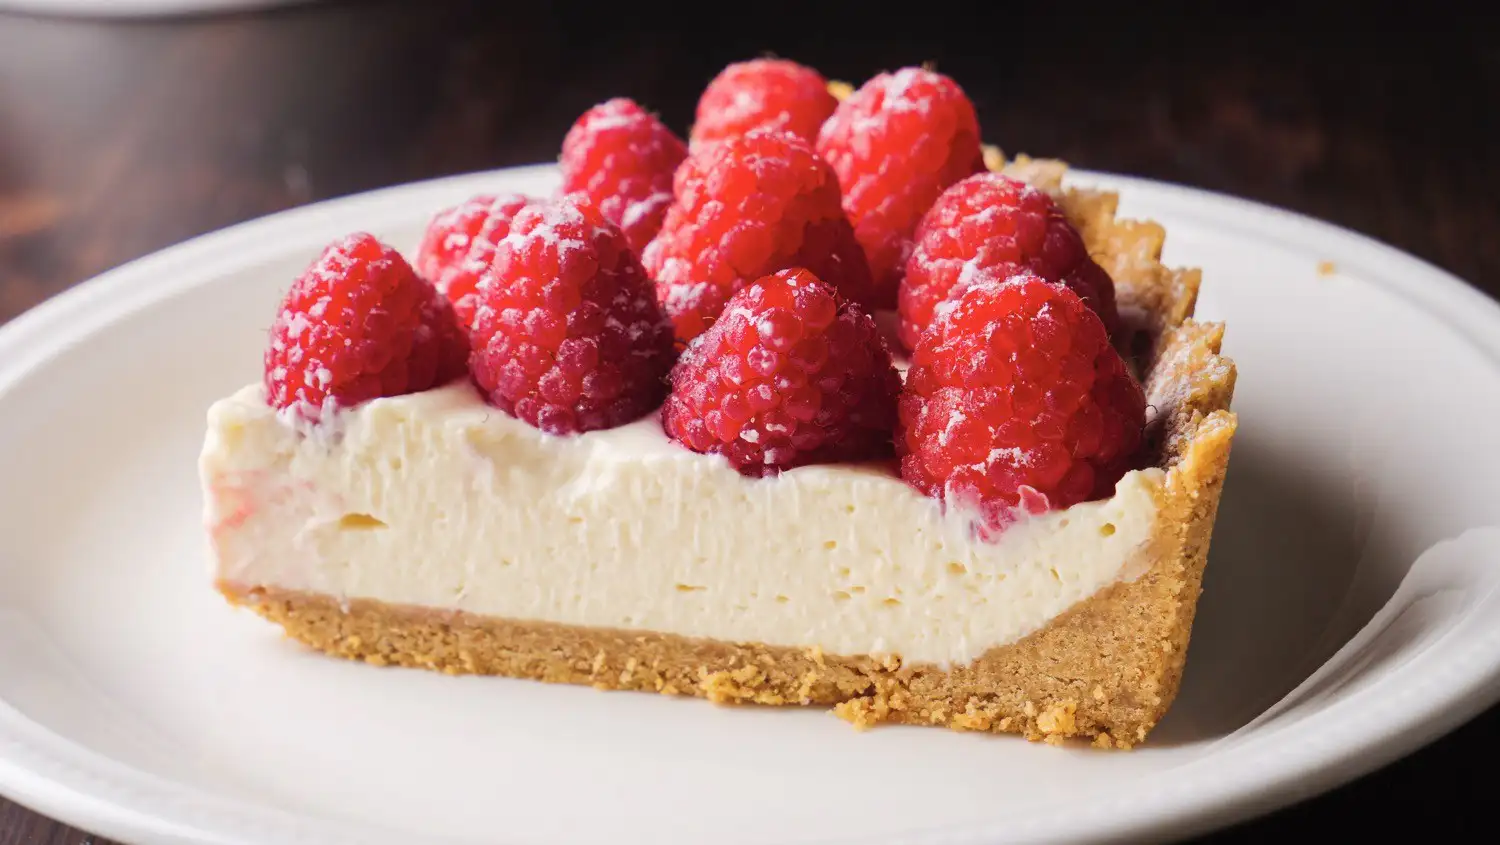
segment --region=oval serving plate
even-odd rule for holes
[[[1294,214],[1212,194],[1135,179],[1076,172],[1072,181],[1120,191],[1122,216],[1156,218],[1169,230],[1165,262],[1205,269],[1198,316],[1227,322],[1226,351],[1240,366],[1235,408],[1241,419],[1181,696],[1149,743],[1127,754],[1034,745],[1018,739],[900,727],[857,733],[822,710],[718,708],[699,701],[367,667],[311,655],[283,641],[269,624],[227,607],[209,587],[195,463],[208,404],[256,378],[266,331],[281,292],[328,240],[361,228],[411,250],[432,212],[483,190],[550,191],[556,172],[536,167],[436,180],[308,206],[194,240],[107,273],[0,327],[0,792],[53,816],[123,841],[176,843],[647,842],[911,843],[915,845],[1181,837],[1330,788],[1435,738],[1500,697],[1500,533],[1492,507],[1500,492],[1500,400],[1500,307],[1444,272],[1368,239]]]

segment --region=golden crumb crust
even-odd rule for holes
[[[499,619],[462,613],[284,591],[270,585],[219,583],[224,596],[282,626],[291,637],[326,654],[378,664],[416,667],[458,674],[482,674],[700,697],[723,703],[826,705],[859,728],[890,722],[1017,734],[1053,742],[1081,736],[1104,748],[1128,748],[1142,741],[1167,710],[1178,689],[1237,419],[1229,409],[1235,381],[1235,365],[1219,354],[1224,327],[1191,320],[1200,282],[1199,270],[1170,269],[1159,263],[1165,233],[1158,223],[1117,219],[1115,193],[1063,188],[1064,163],[1019,157],[1010,161],[991,146],[985,150],[987,165],[1052,193],[1080,231],[1090,251],[1116,282],[1121,315],[1130,331],[1119,341],[1143,377],[1149,405],[1148,436],[1156,463],[1166,474],[1158,516],[1145,555],[1150,567],[1136,580],[1112,584],[1018,642],[994,648],[964,666],[906,665],[897,657],[825,654],[815,650],[686,638],[669,634]]]

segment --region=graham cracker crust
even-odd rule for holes
[[[1028,739],[1054,742],[1086,736],[1098,747],[1128,748],[1142,741],[1166,712],[1178,690],[1237,417],[1229,409],[1236,375],[1233,363],[1219,355],[1224,326],[1191,321],[1200,281],[1200,271],[1165,268],[1159,261],[1165,233],[1157,223],[1116,219],[1118,197],[1112,193],[1061,188],[1064,163],[1020,157],[1007,162],[997,149],[986,148],[987,163],[1053,194],[1080,231],[1096,260],[1112,275],[1129,333],[1120,342],[1144,377],[1148,403],[1148,439],[1155,464],[1166,472],[1160,510],[1146,552],[1150,568],[1135,581],[1114,583],[1018,642],[994,648],[966,666],[905,665],[898,657],[825,654],[816,650],[694,639],[668,634],[515,620],[286,591],[273,586],[218,583],[225,597],[280,625],[290,637],[326,654],[373,664],[413,667],[458,674],[484,674],[623,690],[697,696],[719,703],[827,706],[860,729],[887,722],[1025,735]]]

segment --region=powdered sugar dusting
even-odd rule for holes
[[[1164,416],[1169,416],[1185,405],[1192,403],[1195,398],[1227,383],[1234,378],[1235,370],[1232,361],[1213,352],[1211,347],[1179,334],[1164,351],[1152,369],[1146,395],[1148,424]]]
[[[724,317],[738,319],[747,322],[753,321],[755,316],[753,310],[741,304],[737,304],[726,311]]]
[[[880,75],[867,84],[866,89],[880,93],[878,106],[870,97],[858,97],[855,101],[860,108],[850,124],[851,133],[854,138],[858,139],[882,127],[892,114],[912,114],[926,116],[932,111],[932,100],[930,96],[924,96],[918,91],[919,84],[929,79],[933,74],[920,68],[904,68],[892,74]],[[888,162],[881,167],[895,167],[896,162]]]
[[[986,467],[992,467],[996,465],[1002,465],[1019,468],[1030,467],[1034,462],[1034,454],[1025,450],[1015,447],[1007,448],[993,448],[987,457]]]
[[[962,319],[964,313],[961,309],[967,293],[976,288],[1006,287],[1023,283],[1036,277],[1024,270],[1002,277],[991,268],[979,268],[973,259],[964,264],[958,279],[945,299],[934,307],[934,322],[939,320]],[[1037,316],[1045,315],[1051,304],[1044,304]]]
[[[967,260],[963,263],[956,281],[956,287],[965,289],[988,278],[994,278],[993,274],[987,273],[985,269],[980,266],[978,257]]]
[[[659,191],[639,200],[628,203],[620,216],[619,226],[623,229],[629,230],[643,223],[655,215],[661,214],[672,202],[674,196],[668,191]]]
[[[607,132],[630,127],[635,120],[631,115],[617,108],[606,110],[606,107],[601,107],[587,122],[586,127],[593,133]]]
[[[762,92],[758,89],[748,88],[739,88],[734,92],[734,96],[725,110],[724,115],[727,120],[736,121],[741,121],[754,116],[765,108],[765,99]]]
[[[442,248],[446,251],[454,252],[468,248],[473,239],[465,232],[455,230],[448,232],[442,241]]]
[[[294,312],[287,321],[285,332],[287,338],[295,340],[311,327],[311,323],[305,314],[298,312]]]
[[[889,77],[884,87],[884,96],[881,107],[888,111],[927,113],[931,107],[931,97],[919,96],[915,89],[919,83],[925,81],[931,76],[931,72],[915,67],[901,69]]]
[[[314,388],[321,391],[325,391],[333,381],[333,373],[325,366],[318,366],[304,371],[303,379],[306,386]]]
[[[661,121],[630,99],[616,98],[589,109],[573,126],[564,139],[560,159],[563,181],[562,191],[585,194],[595,203],[605,218],[623,230],[632,250],[640,254],[655,235],[670,204],[674,172],[687,154],[687,148]]]
[[[588,222],[576,204],[564,198],[560,201],[533,207],[519,214],[506,237],[497,245],[498,249],[515,251],[524,249],[528,243],[538,241],[556,251],[559,262],[564,261],[573,253],[587,249],[589,245],[585,241],[563,235],[560,230],[564,227],[576,228]],[[595,237],[608,232],[596,226],[589,229]],[[528,222],[533,219],[537,220],[534,226],[523,225],[523,218]]]
[[[711,284],[703,282],[685,284],[672,284],[667,287],[666,294],[663,298],[663,305],[668,314],[675,314],[694,310],[704,303],[713,288]]]
[[[275,411],[275,417],[279,423],[293,430],[304,437],[327,443],[336,442],[342,438],[346,415],[337,399],[331,395],[325,395],[319,404],[302,399],[303,392],[299,388],[297,400]]]
[[[419,273],[455,305],[462,321],[471,321],[473,294],[480,278],[494,259],[497,241],[506,235],[516,214],[533,201],[530,197],[516,193],[478,195],[435,216],[419,248],[415,266]]]
[[[938,436],[939,443],[947,447],[959,428],[967,422],[967,417],[960,408],[951,408],[949,417],[943,429]]]
[[[998,219],[1008,213],[1011,209],[997,205],[993,205],[983,209],[978,213],[969,218],[975,224],[988,228]],[[1035,190],[1028,187],[1028,190]]]

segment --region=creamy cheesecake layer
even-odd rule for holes
[[[1163,473],[1155,468],[1127,473],[1112,498],[1022,520],[990,542],[974,537],[970,520],[911,489],[886,465],[805,466],[768,479],[746,479],[720,458],[695,454],[668,441],[654,415],[622,428],[570,437],[552,437],[485,405],[471,385],[461,383],[424,393],[376,400],[337,415],[312,434],[296,431],[266,406],[260,386],[250,386],[212,406],[200,465],[217,576],[221,582],[446,609],[510,619],[645,630],[730,641],[819,648],[834,655],[895,654],[909,663],[965,664],[992,647],[1016,641],[1108,584],[1140,574],[1161,497]]]

